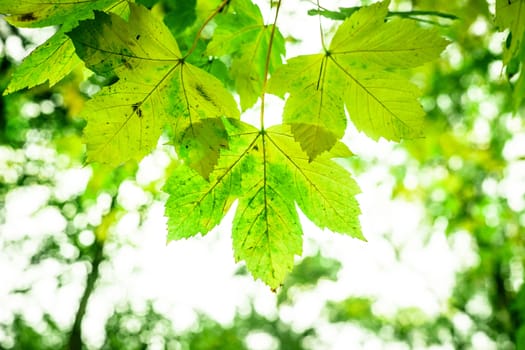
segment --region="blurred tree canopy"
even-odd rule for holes
[[[108,82],[96,75],[84,80],[86,72],[79,66],[53,87],[42,85],[2,96],[0,100],[0,262],[0,274],[16,269],[16,283],[7,290],[0,289],[0,349],[271,349],[309,349],[330,348],[330,341],[323,338],[324,326],[339,332],[361,332],[361,348],[432,349],[525,349],[525,134],[520,73],[522,49],[511,59],[504,58],[504,48],[509,46],[508,32],[499,31],[494,19],[496,9],[503,1],[468,0],[456,1],[399,0],[390,7],[403,11],[434,11],[451,16],[422,17],[453,42],[443,55],[444,59],[412,70],[411,77],[423,90],[421,101],[426,113],[425,138],[403,142],[391,147],[404,156],[402,164],[384,165],[378,157],[353,159],[349,162],[358,179],[374,167],[388,167],[392,199],[418,204],[424,208],[424,219],[417,239],[429,244],[432,236],[443,235],[451,249],[465,261],[458,270],[451,294],[438,313],[430,314],[416,307],[399,308],[388,314],[376,308],[380,301],[369,295],[352,295],[327,301],[323,308],[323,323],[303,329],[281,319],[279,310],[291,309],[323,285],[337,283],[342,271],[341,263],[318,252],[301,259],[278,291],[275,300],[275,315],[262,314],[252,303],[246,310],[238,310],[231,323],[225,324],[198,312],[192,327],[181,330],[153,299],[138,306],[132,301],[114,306],[104,325],[104,334],[98,343],[85,337],[83,324],[94,294],[110,281],[100,279],[104,269],[111,269],[112,256],[131,243],[112,233],[131,210],[138,216],[138,228],[145,222],[149,207],[165,198],[161,191],[166,177],[178,163],[169,146],[154,151],[161,170],[146,180],[141,179],[143,165],[131,162],[116,168],[98,164],[85,164],[85,153],[81,137],[85,122],[80,116],[81,109],[93,92]],[[0,69],[0,87],[4,91],[22,56],[35,46],[36,32],[18,29],[3,21],[0,25],[1,46]],[[165,22],[179,35],[198,14],[199,1],[161,1]],[[353,10],[320,2],[321,9],[312,4],[311,16],[319,14],[338,20],[346,18]],[[146,199],[131,209],[122,198],[125,183],[140,187]],[[50,227],[31,228],[12,212],[23,197],[22,207],[30,217],[41,217]],[[37,301],[41,284],[51,285],[55,292],[50,305]],[[225,66],[204,61],[200,65],[227,81]],[[391,242],[391,248],[402,261],[408,247]],[[72,177],[86,178],[78,189],[63,186]],[[59,321],[51,312],[56,304],[70,315]],[[243,278],[247,270],[240,268],[236,278]],[[141,1],[151,8],[157,1]],[[181,40],[181,46],[191,46],[191,42]],[[60,298],[68,293],[78,297]],[[522,0],[509,2],[523,4]]]

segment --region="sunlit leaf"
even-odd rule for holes
[[[220,149],[228,147],[228,136],[221,119],[214,118],[203,119],[198,122],[188,126],[178,133],[176,140],[177,152],[187,163],[191,167],[197,171],[202,176],[208,180],[209,175],[217,163],[219,157]]]
[[[47,82],[50,87],[56,84],[69,74],[76,67],[81,66],[81,61],[75,53],[74,45],[65,33],[77,25],[79,20],[93,17],[93,10],[104,9],[120,15],[125,15],[128,11],[128,1],[116,0],[95,1],[88,3],[78,1],[74,2],[67,1],[44,2],[22,1],[22,6],[14,6],[11,0],[9,5],[0,0],[0,13],[8,13],[13,14],[6,19],[15,25],[35,27],[54,25],[61,25],[60,29],[43,44],[30,53],[15,70],[9,84],[3,94],[8,94],[26,88],[30,88]],[[28,18],[32,16],[35,18],[20,22],[22,18]],[[53,67],[49,69],[43,67]]]
[[[231,55],[232,59],[230,72],[235,84],[236,89],[240,96],[242,109],[244,110],[254,105],[261,93],[265,72],[267,56],[273,25],[265,25],[260,11],[257,5],[248,0],[232,0],[227,13],[216,18],[217,26],[212,39],[207,48],[207,53],[214,56]],[[282,64],[282,57],[285,53],[284,39],[276,27],[269,60],[268,73],[272,73],[276,68]]]
[[[283,121],[292,126],[292,130],[296,140],[307,153],[312,160],[323,152],[330,149],[344,134],[346,127],[346,119],[343,100],[346,83],[339,69],[334,65],[328,65],[328,57],[322,54],[294,57],[287,64],[277,71],[270,81],[269,90],[273,93],[284,97],[285,92],[290,91],[290,95],[287,100],[283,114]]]
[[[333,152],[328,152],[311,161],[294,140],[287,126],[276,126],[262,132],[246,124],[238,122],[229,122],[227,127],[230,138],[229,149],[223,149],[217,165],[207,181],[187,167],[179,167],[170,178],[164,190],[170,194],[166,209],[168,220],[169,239],[186,238],[200,233],[206,234],[221,221],[235,199],[239,200],[233,224],[233,243],[236,260],[243,260],[254,277],[259,278],[273,288],[278,287],[293,266],[294,256],[300,254],[302,249],[302,231],[297,212],[296,205],[318,226],[362,239],[358,217],[360,211],[354,196],[359,192],[359,188],[348,172],[332,160],[333,157],[345,157],[352,154],[342,143],[335,147]]]
[[[436,30],[422,28],[413,21],[399,18],[385,22],[389,2],[385,1],[358,10],[339,27],[329,47],[324,54],[302,56],[292,59],[274,74],[270,82],[270,92],[283,96],[286,92],[290,93],[285,105],[284,122],[291,124],[299,123],[309,125],[294,128],[294,136],[312,159],[330,148],[344,134],[345,122],[343,106],[346,106],[352,121],[358,129],[375,139],[382,137],[389,140],[398,141],[402,139],[422,137],[423,133],[424,112],[417,100],[419,93],[418,88],[401,75],[391,70],[417,66],[438,57],[447,44],[446,40],[440,37]]]
[[[225,116],[238,117],[239,113],[232,97],[217,79],[204,71],[188,63],[183,59],[177,44],[164,24],[156,19],[148,10],[140,6],[131,4],[131,14],[128,22],[115,15],[98,12],[93,20],[86,20],[68,34],[73,40],[78,54],[90,69],[101,75],[118,77],[118,82],[105,88],[87,103],[83,115],[88,121],[85,134],[89,161],[97,161],[117,165],[129,159],[140,159],[154,148],[163,128],[168,125],[177,130],[184,126],[190,127],[200,119]]]
[[[14,72],[9,84],[4,93],[8,94],[26,88],[30,88],[48,82],[50,87],[54,85],[66,76],[76,67],[81,65],[81,61],[75,53],[75,50],[72,41],[60,30],[42,45],[38,47],[26,58]],[[53,67],[53,69],[40,69],[43,67]]]
[[[95,0],[91,1],[79,0],[20,0],[16,1],[10,0],[0,0],[0,13],[7,14],[6,20],[15,26],[24,27],[42,27],[54,25],[61,25],[77,21],[91,17],[94,10],[106,9],[110,6],[125,1],[107,0]]]

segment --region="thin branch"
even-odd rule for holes
[[[404,12],[396,11],[388,11],[388,16],[412,17],[415,16],[431,16],[444,18],[448,19],[455,20],[459,19],[459,17],[455,15],[447,13],[445,13],[437,11],[426,11],[415,10],[411,11]]]
[[[198,42],[201,37],[202,33],[204,29],[215,16],[216,16],[229,4],[230,0],[223,0],[219,5],[210,15],[204,22],[198,31],[193,42],[191,47],[187,52],[182,59],[184,60],[185,59],[192,54],[195,49],[196,49]]]
[[[95,250],[92,262],[91,263],[91,270],[88,275],[86,281],[86,285],[77,310],[73,326],[68,341],[67,350],[82,350],[82,329],[81,331],[82,322],[84,318],[89,300],[95,288],[95,284],[99,277],[99,267],[102,261],[104,261],[103,250],[103,242],[95,241],[94,246]]]
[[[279,0],[276,7],[276,11],[274,20],[270,35],[268,49],[266,57],[264,74],[263,81],[261,96],[261,103],[260,122],[261,130],[264,131],[264,121],[265,99],[266,91],[268,79],[269,69],[273,44],[277,22],[282,1],[283,0]]]
[[[412,11],[390,11],[387,13],[387,17],[398,16],[398,17],[407,18],[414,20],[423,21],[428,21],[418,18],[419,16],[428,17],[437,17],[452,20],[456,20],[460,18],[455,15],[447,13],[436,11],[414,10]],[[311,9],[307,11],[309,15],[315,15],[324,16],[336,20],[344,20],[349,17],[355,12],[361,8],[360,6],[352,7],[340,7],[338,11],[333,11],[319,6],[315,9]]]
[[[321,7],[319,3],[319,0],[316,0],[319,13],[318,14],[319,27],[320,29],[321,43],[324,51],[326,52],[327,50],[325,43],[323,27],[322,26],[321,16],[320,11],[321,11]]]

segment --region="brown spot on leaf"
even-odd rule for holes
[[[210,97],[204,89],[204,87],[198,84],[196,84],[195,87],[199,95],[207,101],[215,106],[217,106],[217,105],[214,100]]]
[[[202,85],[197,84],[195,87],[198,93],[206,100],[210,102],[212,102],[211,101],[210,97],[209,97],[204,89]]]
[[[34,13],[30,12],[25,14],[20,15],[18,19],[21,21],[32,21],[37,19],[34,15]]]
[[[142,111],[140,107],[140,103],[136,103],[132,105],[132,109],[134,113],[136,113],[139,118],[142,118]]]

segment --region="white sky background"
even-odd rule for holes
[[[375,310],[381,313],[392,313],[399,307],[416,306],[433,315],[444,309],[453,284],[455,271],[476,262],[476,255],[470,251],[471,243],[468,234],[457,234],[452,247],[446,240],[439,224],[432,228],[422,222],[424,210],[420,203],[410,203],[389,198],[393,182],[387,166],[403,164],[406,160],[405,153],[386,141],[374,142],[350,128],[346,140],[357,156],[379,160],[380,166],[375,166],[356,178],[363,191],[358,197],[362,210],[361,222],[367,242],[320,230],[303,218],[305,255],[314,254],[319,248],[325,256],[338,259],[343,265],[337,282],[321,282],[317,291],[300,295],[295,306],[282,308],[278,316],[300,329],[318,325],[323,348],[348,349],[350,344],[368,341],[367,349],[403,349],[399,344],[381,344],[351,326],[341,329],[322,320],[321,310],[326,300],[340,300],[350,296],[372,296],[376,298]],[[100,286],[91,299],[84,325],[85,337],[96,346],[103,341],[103,320],[111,313],[114,305],[128,300],[139,305],[141,300],[154,299],[157,307],[172,317],[177,327],[189,328],[195,320],[194,310],[199,310],[222,322],[231,321],[237,309],[246,310],[252,297],[259,314],[276,315],[275,296],[265,285],[250,278],[232,276],[240,265],[234,263],[230,235],[234,207],[220,226],[206,236],[165,244],[166,220],[163,216],[163,203],[154,203],[143,226],[137,230],[138,216],[136,209],[147,200],[139,185],[126,181],[122,186],[121,204],[130,211],[118,225],[114,234],[115,239],[130,243],[110,253],[111,265],[103,265]],[[50,311],[61,324],[70,324],[83,286],[73,282],[58,295],[51,277],[35,284],[34,300],[18,299],[8,295],[13,286],[18,286],[26,263],[23,256],[0,254],[0,321],[9,317],[11,311],[22,309],[30,319],[38,320],[39,314],[34,312],[36,305]],[[64,230],[65,223],[58,211],[42,207],[53,193],[43,185],[14,191],[6,198],[6,223],[0,227],[0,251],[4,251],[1,242],[27,233],[34,237]],[[303,39],[301,43],[288,49],[288,56],[320,52],[319,18],[306,15],[306,10],[315,6],[307,2],[286,0],[278,23],[282,32]],[[157,151],[142,162],[138,177],[139,183],[154,180],[169,160],[162,151]],[[90,169],[72,169],[62,175],[60,194],[69,195],[83,191]],[[266,116],[281,115],[282,101],[269,96]],[[59,267],[50,264],[27,278],[38,282],[44,275],[53,275]],[[331,8],[355,6],[359,1],[321,1],[322,5]],[[78,281],[83,281],[87,270],[83,264],[70,266],[72,275]],[[396,257],[392,243],[401,248],[400,261]],[[273,19],[273,13],[262,7],[266,19]],[[0,167],[4,156],[8,157],[6,150],[0,148]],[[328,33],[331,21],[322,20]],[[6,44],[16,48],[16,38]],[[279,123],[277,119],[266,121],[268,125]],[[99,210],[107,206],[102,197]],[[53,156],[40,149],[44,157]],[[424,242],[430,232],[430,242]],[[266,6],[268,1],[257,1]]]

